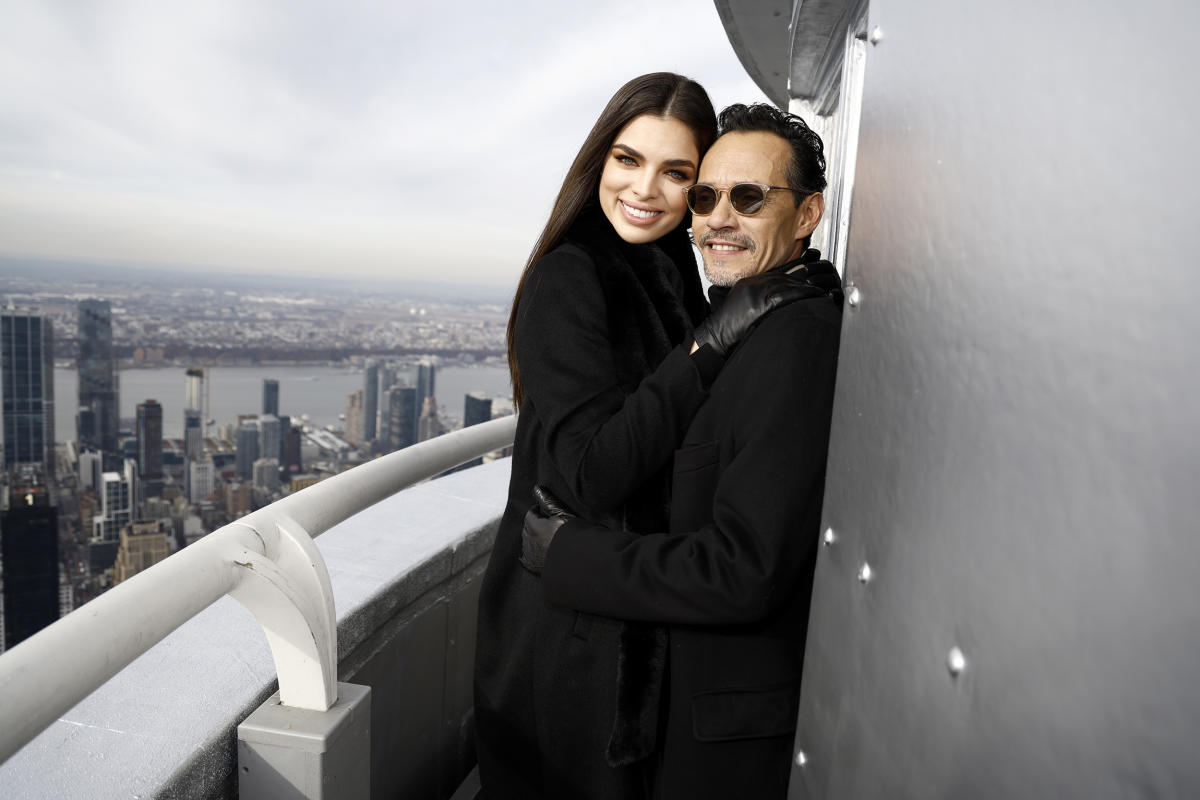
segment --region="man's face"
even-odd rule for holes
[[[693,215],[693,235],[702,255],[706,276],[714,285],[729,286],[742,278],[769,270],[799,256],[803,251],[802,241],[815,229],[823,211],[823,197],[819,194],[811,195],[797,208],[795,204],[795,193],[790,191],[770,191],[762,210],[751,216],[741,216],[733,210],[726,190],[710,215]],[[735,132],[720,136],[702,160],[697,181],[725,190],[738,183],[750,182],[775,186],[787,186],[786,172],[791,156],[790,145],[782,137],[766,132]]]

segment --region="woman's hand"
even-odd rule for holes
[[[576,517],[550,491],[541,486],[535,486],[533,490],[535,504],[525,515],[522,539],[522,550],[520,561],[523,567],[535,575],[540,575],[544,567],[546,555],[554,536],[562,525]]]
[[[742,278],[734,285],[722,305],[696,328],[693,351],[706,344],[724,357],[743,339],[764,316],[774,309],[798,300],[827,295],[825,290],[809,284],[804,278],[786,273],[768,272]]]

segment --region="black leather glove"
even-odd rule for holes
[[[535,486],[533,492],[535,503],[525,516],[522,537],[522,549],[520,562],[524,568],[536,575],[540,575],[544,567],[546,555],[554,536],[562,525],[575,517],[550,491],[540,486]]]
[[[722,305],[695,329],[695,340],[699,346],[709,345],[723,358],[742,340],[765,315],[776,308],[802,299],[825,296],[826,290],[808,283],[806,276],[775,272],[767,272],[746,277],[735,283]]]

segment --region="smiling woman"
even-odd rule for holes
[[[693,181],[699,164],[699,155],[693,135],[687,125],[675,118],[641,115],[630,122],[619,132],[611,148],[600,178],[599,199],[601,209],[620,237],[630,243],[644,243],[657,240],[678,226],[687,209],[682,189]]]

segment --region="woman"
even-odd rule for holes
[[[661,629],[586,615],[546,605],[534,576],[520,565],[522,519],[533,503],[532,486],[543,484],[579,514],[619,529],[643,532],[666,529],[671,456],[724,359],[713,347],[694,347],[694,329],[708,312],[687,233],[690,221],[683,190],[694,182],[701,158],[716,136],[715,114],[704,88],[679,74],[654,73],[631,80],[610,100],[568,171],[552,212],[521,277],[508,326],[509,362],[519,415],[508,500],[481,588],[475,674],[476,743],[485,798],[627,798],[644,796],[658,720],[658,697],[666,656],[666,636]],[[745,316],[718,327],[736,338],[753,320]]]

